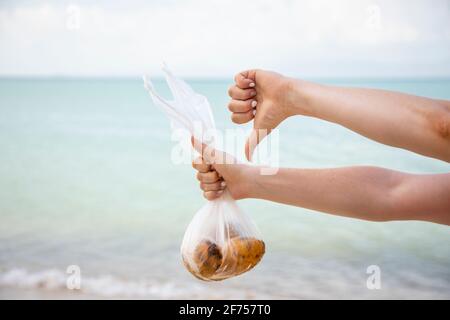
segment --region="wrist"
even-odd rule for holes
[[[286,95],[288,110],[290,116],[296,115],[309,116],[314,116],[311,100],[311,93],[317,85],[308,81],[300,80],[292,78],[288,78],[286,86],[287,90]]]
[[[233,194],[233,198],[237,200],[242,199],[254,198],[256,193],[256,185],[255,181],[259,172],[259,167],[244,164],[238,166],[242,167],[240,169],[239,177],[236,184],[235,194]]]

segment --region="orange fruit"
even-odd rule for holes
[[[184,263],[188,270],[195,276],[199,278],[204,278],[208,279],[212,277],[221,264],[222,262],[222,254],[220,248],[214,243],[208,240],[202,240],[196,247],[193,254],[193,263],[197,266],[197,270],[193,270],[189,264],[183,258]]]
[[[236,237],[229,240],[222,250],[223,260],[221,266],[217,271],[218,277],[222,279],[241,274],[256,266],[262,258],[265,252],[265,245],[263,241],[255,238],[241,237]]]

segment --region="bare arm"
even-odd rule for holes
[[[358,88],[349,88],[320,85],[301,81],[293,80],[293,95],[298,95],[298,101],[304,101],[301,112],[311,116],[342,125],[369,138],[388,145],[406,149],[428,156],[450,162],[450,107],[448,101],[442,101],[395,92],[382,90]]]
[[[274,129],[287,117],[298,115],[310,116],[336,123],[376,141],[386,144],[450,162],[450,102],[383,90],[359,88],[351,88],[323,85],[305,81],[288,78],[273,72],[261,70],[249,70],[237,74],[235,78],[236,84],[230,87],[229,94],[232,99],[228,106],[232,114],[232,120],[239,124],[254,120],[253,124],[255,129]],[[265,136],[265,132],[254,130],[246,148],[247,158],[250,159],[256,144]]]
[[[247,159],[251,156],[255,146],[252,141],[259,142],[271,129],[275,128],[286,118],[295,115],[311,116],[342,125],[373,140],[450,162],[450,106],[448,101],[442,101],[382,90],[328,86],[288,78],[272,72],[261,70],[247,70],[235,76],[236,84],[230,87],[229,94],[232,99],[228,106],[235,124],[253,121],[254,130],[246,146]],[[260,175],[258,168],[239,165],[216,164],[211,167],[203,167],[204,172],[198,176],[207,199],[215,199],[224,191],[216,184],[213,189],[203,177],[224,179],[229,190],[234,198],[256,198],[294,205],[333,214],[375,221],[404,220],[422,220],[450,225],[450,174],[414,175],[373,167],[357,167],[326,169],[280,169],[276,175]],[[270,129],[263,134],[260,129]]]
[[[299,169],[281,168],[275,175],[261,175],[260,167],[238,164],[230,157],[215,149],[213,158],[207,147],[198,142],[193,145],[203,156],[196,160],[193,165],[198,172],[197,177],[200,182],[200,187],[204,192],[205,199],[212,200],[220,197],[226,187],[235,199],[252,198],[262,199],[307,208],[337,215],[373,221],[410,220],[421,220],[450,225],[450,174],[409,174],[377,167],[352,167],[325,169]],[[224,159],[232,159],[226,163]]]
[[[421,220],[450,225],[450,174],[419,175],[403,173],[376,167],[347,167],[345,168],[323,169],[280,169],[276,175],[262,175],[254,168],[249,169],[251,177],[248,178],[249,184],[246,188],[245,197],[263,199],[307,208],[338,215],[374,221],[407,220]]]

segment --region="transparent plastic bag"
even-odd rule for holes
[[[221,197],[213,201],[209,201],[197,212],[187,228],[181,246],[181,256],[186,269],[196,277],[202,280],[223,280],[243,273],[249,270],[259,263],[265,252],[265,245],[255,224],[238,206],[226,188]],[[215,130],[215,124],[210,105],[205,97],[196,93],[185,82],[175,77],[164,65],[163,70],[166,76],[166,80],[172,93],[174,100],[168,101],[161,97],[155,90],[150,81],[144,76],[144,85],[156,105],[160,107],[167,115],[171,121],[173,131],[180,128],[185,130],[198,139],[203,140],[203,134],[208,131]],[[201,126],[200,135],[197,129]],[[214,142],[208,144],[214,146]]]

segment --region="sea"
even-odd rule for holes
[[[219,282],[203,282],[193,277],[183,266],[180,255],[180,246],[185,229],[196,212],[205,202],[190,164],[174,164],[171,157],[174,144],[168,119],[152,102],[139,77],[130,78],[0,78],[0,299],[450,299],[450,227],[424,222],[370,222],[334,216],[301,208],[252,199],[239,201],[239,206],[257,225],[266,244],[266,254],[258,266],[243,275]],[[371,165],[412,173],[450,173],[450,164],[372,141],[338,125],[316,119],[298,116],[287,120],[279,128],[279,165],[303,168],[326,168],[359,165]],[[380,88],[442,99],[450,99],[450,79],[312,79],[324,83],[346,86]],[[238,128],[229,118],[227,90],[232,79],[186,79],[194,90],[206,96],[211,104],[219,130]],[[156,88],[169,98],[169,91],[161,79],[155,79]]]

